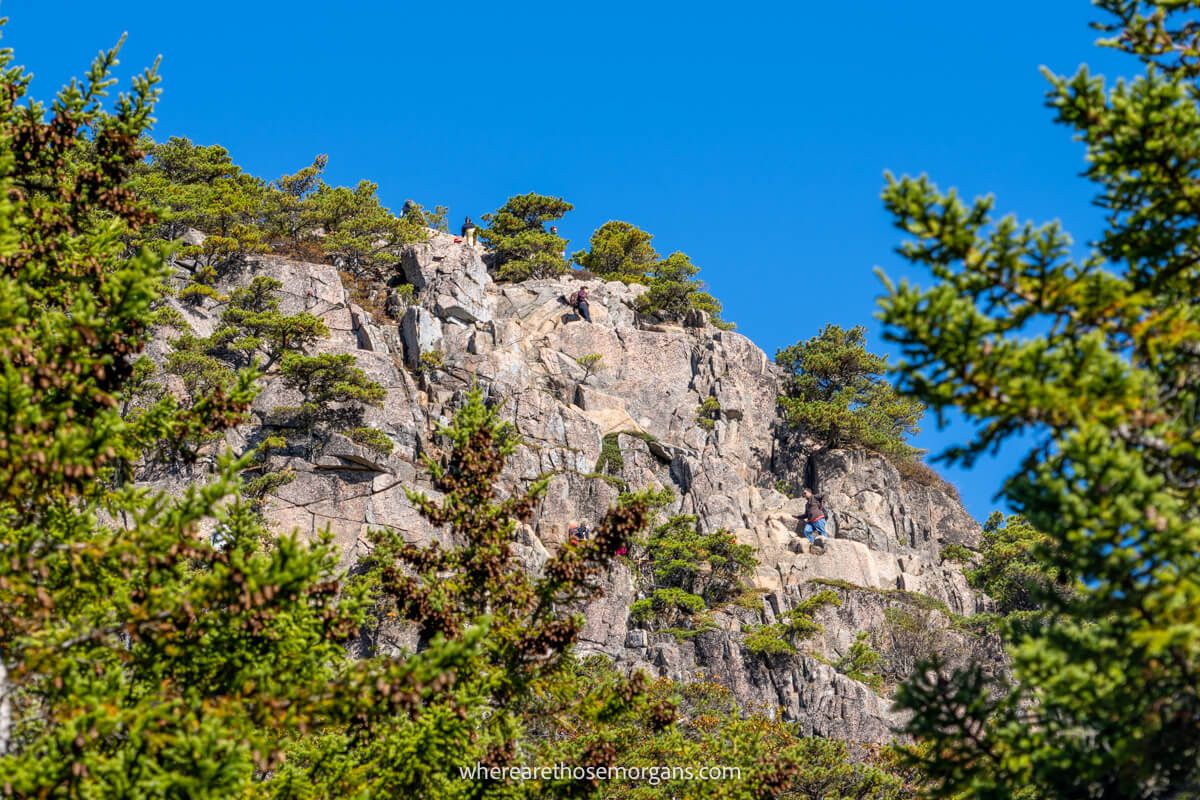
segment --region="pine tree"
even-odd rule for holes
[[[530,193],[510,198],[499,210],[482,218],[486,225],[480,232],[480,238],[492,251],[497,274],[501,279],[514,281],[554,277],[565,273],[568,268],[563,258],[566,240],[544,229],[546,224],[561,218],[574,207],[562,199]]]
[[[264,370],[269,370],[286,353],[301,352],[308,346],[329,335],[328,328],[321,319],[308,312],[288,315],[280,312],[277,294],[282,287],[282,282],[268,276],[258,275],[247,285],[234,290],[207,345],[209,353],[222,356],[240,366],[249,366],[256,362],[259,355],[265,356]]]
[[[319,187],[324,170],[328,163],[328,157],[324,154],[316,156],[312,164],[290,175],[284,175],[272,182],[266,204],[265,221],[272,239],[281,242],[284,246],[297,249],[314,237],[315,231],[309,226],[306,213],[309,200]]]
[[[610,221],[598,228],[591,237],[588,251],[580,251],[574,254],[573,260],[585,269],[603,278],[639,282],[644,281],[660,257],[651,244],[653,236],[629,223],[618,221]]]
[[[456,767],[511,758],[521,745],[518,710],[537,680],[554,678],[580,626],[579,617],[561,612],[590,594],[598,571],[637,532],[645,512],[635,501],[614,509],[593,542],[558,553],[536,579],[515,566],[511,545],[516,518],[528,512],[544,481],[508,500],[496,500],[495,481],[515,441],[474,394],[444,434],[453,447],[447,461],[431,466],[442,500],[412,497],[429,520],[448,525],[463,546],[416,548],[381,533],[374,562],[360,579],[340,581],[331,546],[268,533],[254,506],[242,499],[239,473],[253,457],[219,456],[212,477],[168,495],[120,479],[162,442],[214,436],[243,419],[255,392],[253,370],[232,373],[187,401],[151,389],[153,374],[138,357],[169,271],[161,250],[129,247],[155,220],[124,183],[140,162],[139,142],[149,122],[158,76],[147,71],[108,113],[102,105],[117,51],[101,55],[83,82],[68,85],[50,113],[18,106],[29,77],[0,55],[0,395],[0,739],[0,795],[20,797],[456,796],[511,795],[507,786],[461,780]],[[368,613],[401,608],[427,635],[419,652],[347,659],[347,645],[368,635]],[[341,360],[312,362],[289,352],[279,366],[312,399],[342,392],[369,402],[376,393]],[[269,305],[270,286],[261,283],[242,298],[251,310]]]
[[[946,455],[966,465],[1005,442],[1027,449],[1021,468],[1003,485],[1006,499],[1052,545],[1033,550],[1043,572],[1078,578],[1070,591],[1047,593],[1048,620],[1010,643],[1014,685],[997,684],[976,668],[949,675],[937,669],[919,672],[900,693],[899,704],[915,713],[908,730],[933,744],[922,761],[943,791],[968,790],[973,797],[1190,797],[1200,783],[1200,430],[1195,412],[1200,405],[1200,225],[1200,64],[1196,57],[1195,3],[1103,0],[1105,45],[1131,55],[1146,68],[1139,78],[1109,85],[1083,67],[1072,77],[1049,76],[1048,104],[1086,146],[1087,170],[1108,227],[1079,259],[1058,223],[1036,224],[993,216],[991,197],[966,202],[953,192],[942,193],[926,178],[888,178],[883,201],[908,239],[900,252],[935,276],[930,288],[889,284],[882,312],[888,336],[902,347],[901,387],[937,411],[957,410],[976,428],[974,438]]]
[[[283,538],[264,550],[258,521],[237,498],[237,462],[223,459],[213,480],[169,497],[117,481],[123,466],[137,463],[154,443],[213,433],[240,419],[254,394],[250,374],[186,407],[168,394],[143,403],[133,415],[128,400],[147,387],[137,357],[166,274],[163,255],[153,249],[127,249],[155,219],[123,183],[140,162],[139,140],[149,123],[158,75],[148,70],[106,112],[104,103],[117,50],[99,56],[83,81],[68,83],[48,113],[43,105],[19,106],[29,77],[11,64],[11,51],[0,52],[0,370],[0,584],[0,792],[5,796],[139,797],[236,795],[273,762],[277,733],[313,719],[307,693],[329,680],[362,605],[328,581],[332,553]],[[215,552],[201,533],[216,525],[225,547]]]
[[[693,309],[704,312],[718,327],[732,328],[731,324],[720,321],[721,304],[710,294],[703,291],[704,283],[695,277],[700,270],[685,253],[677,252],[655,263],[646,276],[649,288],[638,300],[638,309],[643,313],[654,314],[667,319],[680,319]]]
[[[284,788],[293,782],[319,787],[318,796],[439,797],[521,796],[519,788],[489,781],[471,782],[460,779],[458,767],[519,765],[532,743],[520,714],[535,693],[557,684],[570,665],[569,652],[582,626],[582,603],[597,592],[597,577],[619,549],[628,545],[646,522],[646,502],[633,496],[609,512],[589,541],[565,546],[548,561],[537,576],[529,574],[517,558],[518,524],[528,519],[547,488],[548,476],[503,497],[497,488],[501,471],[519,443],[513,427],[485,402],[482,391],[474,388],[439,435],[449,451],[441,458],[426,458],[438,497],[408,489],[407,496],[427,521],[446,530],[446,544],[412,545],[398,531],[372,531],[371,552],[361,565],[361,584],[371,589],[377,619],[412,624],[418,636],[418,656],[445,659],[444,653],[468,653],[442,681],[444,694],[395,718],[376,717],[367,734],[354,726],[332,729],[327,737],[298,743],[276,783]],[[620,679],[588,698],[572,698],[566,707],[575,710],[585,701],[621,705],[636,701],[641,684]],[[586,796],[595,788],[582,781],[576,791]]]
[[[384,280],[392,278],[400,260],[398,249],[403,244],[425,241],[428,235],[423,218],[412,216],[397,217],[380,203],[377,184],[364,180],[353,189],[320,183],[307,200],[304,217],[310,229],[323,231],[319,241],[323,252],[341,268],[356,276]]]
[[[193,275],[193,283],[182,292],[181,297],[197,303],[216,295],[215,286],[218,280],[242,264],[249,256],[269,251],[269,236],[262,223],[268,211],[269,189],[262,181],[241,170],[232,160],[227,150],[219,146],[198,146],[183,138],[174,137],[162,144],[148,143],[148,159],[135,165],[129,186],[136,195],[160,210],[161,221],[158,228],[142,230],[139,241],[146,242],[148,237],[174,241],[193,228],[205,235],[203,243],[178,245],[176,254],[181,264],[189,266]]]
[[[885,377],[887,360],[866,350],[865,328],[858,326],[848,330],[832,324],[824,327],[818,336],[778,351],[775,361],[789,373],[780,402],[788,424],[801,428],[824,441],[829,447],[862,446],[902,459],[911,459],[918,453],[905,439],[915,433],[924,408],[919,402],[899,395]]]

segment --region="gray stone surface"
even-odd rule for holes
[[[362,554],[363,534],[372,526],[392,528],[412,541],[445,541],[445,533],[425,525],[404,495],[405,486],[430,491],[421,458],[433,448],[435,425],[448,421],[467,387],[477,382],[497,399],[524,439],[502,476],[508,488],[551,472],[548,493],[515,545],[529,569],[536,570],[564,541],[568,520],[596,522],[618,497],[618,482],[594,476],[604,436],[615,434],[624,462],[616,478],[630,488],[670,487],[676,496],[664,513],[695,514],[702,531],[727,530],[754,547],[759,564],[750,582],[763,598],[760,608],[731,606],[714,611],[715,628],[685,641],[637,626],[628,613],[642,589],[625,563],[614,564],[586,612],[579,652],[607,654],[621,666],[687,681],[700,672],[727,684],[745,706],[764,708],[812,733],[865,742],[888,740],[899,721],[886,698],[831,668],[863,629],[886,645],[885,605],[916,593],[949,612],[966,615],[988,607],[969,587],[958,566],[941,560],[941,548],[950,543],[978,545],[979,529],[946,487],[908,482],[884,458],[864,452],[826,451],[800,433],[781,429],[776,400],[782,377],[761,349],[740,334],[715,329],[698,315],[681,325],[639,322],[633,303],[646,287],[589,280],[593,322],[579,321],[563,301],[580,283],[565,279],[494,285],[479,251],[438,233],[426,244],[406,246],[401,256],[405,278],[419,289],[399,325],[380,323],[350,301],[333,266],[263,258],[236,280],[266,272],[284,282],[284,311],[308,310],[324,319],[332,334],[316,350],[348,354],[387,391],[383,405],[367,409],[365,422],[387,433],[395,447],[386,457],[336,436],[316,453],[293,453],[273,459],[271,469],[293,469],[298,477],[269,498],[266,511],[280,530],[295,529],[311,537],[327,526],[349,567]],[[824,631],[793,656],[758,657],[743,648],[744,626],[770,622],[824,582],[860,588],[835,612],[821,612]],[[778,480],[796,487],[813,478],[829,499],[831,541],[821,555],[795,536],[803,504],[775,490]],[[252,422],[230,436],[244,442],[259,434],[269,409],[296,399],[275,375],[268,375]],[[708,396],[716,397],[721,410],[711,431],[696,424],[696,407]],[[199,335],[211,330],[218,309],[187,310],[188,323]],[[437,349],[446,360],[442,369],[417,373],[419,354]],[[577,359],[595,352],[602,366],[586,376]],[[403,648],[411,631],[387,631],[388,647]],[[150,354],[161,359],[169,348],[155,341]]]

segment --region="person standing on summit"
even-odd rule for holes
[[[462,237],[469,246],[475,246],[476,242],[476,234],[477,228],[469,216],[467,216],[462,226],[461,231]]]

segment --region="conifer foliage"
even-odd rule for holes
[[[573,260],[586,270],[604,279],[646,284],[648,289],[638,300],[638,311],[667,320],[679,321],[693,310],[703,311],[715,326],[731,330],[733,325],[720,319],[721,303],[705,289],[704,283],[697,277],[700,270],[686,254],[678,251],[663,259],[652,245],[652,235],[627,222],[610,221],[598,228],[590,238],[590,250],[574,253]]]
[[[7,796],[232,796],[278,755],[270,728],[286,729],[303,717],[307,687],[323,686],[354,623],[356,602],[328,582],[329,551],[303,548],[286,536],[261,551],[258,518],[236,499],[238,463],[224,458],[213,480],[169,498],[119,484],[118,466],[137,462],[150,442],[215,432],[238,420],[254,395],[249,373],[187,407],[162,395],[132,421],[122,418],[123,400],[137,383],[134,357],[146,342],[146,323],[166,273],[161,254],[147,248],[128,255],[127,237],[138,236],[154,217],[122,184],[141,157],[139,139],[149,123],[158,77],[148,70],[106,112],[104,104],[117,51],[100,55],[83,81],[68,84],[49,111],[39,103],[18,107],[29,79],[0,51],[0,333],[0,485],[0,794]],[[200,531],[220,527],[227,546],[219,553],[208,546]]]
[[[159,223],[142,231],[139,240],[180,241],[175,250],[175,263],[191,270],[192,280],[179,296],[196,304],[218,297],[217,284],[244,266],[250,257],[272,252],[331,261],[354,276],[384,280],[392,278],[399,261],[398,248],[403,244],[424,241],[428,234],[426,214],[414,203],[409,213],[398,217],[380,203],[377,185],[365,180],[353,188],[328,185],[321,177],[329,159],[321,154],[307,167],[269,183],[242,170],[224,147],[197,145],[185,138],[173,137],[162,143],[145,142],[149,158],[135,165],[128,185],[136,194],[160,210]]]
[[[824,327],[818,336],[779,351],[775,361],[789,373],[779,401],[789,424],[799,427],[823,440],[830,447],[861,446],[901,459],[912,459],[917,452],[905,439],[915,433],[924,408],[918,401],[899,395],[885,376],[887,360],[866,350],[865,328],[858,326],[848,330],[832,324]]]
[[[1057,223],[1035,224],[994,216],[991,197],[967,201],[922,177],[888,178],[883,200],[907,239],[900,250],[910,261],[933,272],[933,285],[889,284],[881,316],[904,355],[899,371],[902,389],[936,410],[957,409],[974,425],[976,436],[948,454],[966,465],[1006,440],[1029,447],[1021,468],[1004,486],[1008,501],[1051,545],[1032,550],[1041,574],[1078,579],[1071,591],[1045,592],[1049,621],[1011,643],[1015,685],[995,685],[978,668],[948,676],[935,668],[915,675],[899,698],[915,715],[909,730],[933,743],[922,762],[945,792],[968,789],[973,797],[1190,797],[1200,783],[1200,427],[1196,417],[1200,396],[1200,96],[1196,2],[1102,0],[1104,44],[1129,55],[1145,69],[1137,79],[1109,84],[1084,68],[1068,78],[1049,74],[1048,105],[1086,147],[1087,178],[1095,184],[1095,203],[1105,211],[1106,229],[1081,259]]]
[[[564,256],[567,241],[546,229],[546,225],[560,219],[574,207],[561,198],[555,198],[532,193],[511,197],[499,210],[482,218],[486,225],[480,232],[480,238],[493,252],[494,266],[500,279],[516,281],[540,278],[549,278],[564,274],[568,268]]]
[[[377,569],[351,581],[338,576],[333,548],[264,531],[261,516],[241,496],[240,474],[253,457],[219,456],[213,475],[168,497],[117,479],[163,439],[210,438],[242,418],[255,393],[251,368],[197,391],[189,402],[151,388],[138,354],[167,273],[165,258],[151,246],[128,252],[155,218],[123,185],[142,157],[138,144],[150,120],[157,76],[148,71],[106,112],[103,100],[116,50],[101,55],[84,81],[67,86],[51,111],[16,107],[28,79],[5,50],[0,133],[0,421],[0,751],[0,797],[479,796],[506,788],[460,780],[456,767],[512,753],[520,734],[507,710],[535,677],[551,673],[562,661],[580,622],[557,611],[639,527],[642,513],[635,502],[615,510],[595,541],[559,555],[537,581],[513,579],[509,536],[541,484],[511,502],[491,505],[492,483],[513,443],[475,397],[445,434],[453,446],[445,467],[435,469],[444,502],[418,501],[424,513],[463,538],[466,547],[423,550],[381,541]],[[366,637],[372,612],[391,604],[431,634],[418,652],[347,658],[347,643]],[[296,374],[306,386],[346,388],[342,364],[321,364]],[[269,285],[245,294],[239,311],[270,314]],[[393,545],[409,555],[420,582],[408,585],[399,577],[404,565],[384,560]],[[426,571],[437,557],[455,576]],[[458,591],[457,604],[439,605],[446,592]]]

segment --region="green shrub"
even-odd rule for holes
[[[345,433],[352,441],[386,455],[391,453],[394,447],[392,439],[383,431],[370,427],[359,426],[350,429]]]
[[[982,543],[976,566],[966,572],[970,585],[997,601],[997,611],[1003,614],[1038,611],[1045,607],[1047,599],[1057,593],[1068,594],[1071,582],[1062,580],[1060,571],[1048,565],[1049,560],[1045,554],[1052,551],[1053,543],[1018,514],[1005,517],[999,512],[993,512],[983,527]]]
[[[794,654],[797,650],[789,641],[790,633],[784,625],[778,624],[767,624],[746,627],[747,632],[742,641],[743,648],[752,653],[764,656]]]
[[[877,690],[883,686],[883,679],[878,670],[882,657],[871,645],[869,633],[861,630],[857,635],[855,641],[845,655],[835,664],[835,668],[846,676],[863,683]]]
[[[575,360],[580,367],[584,369],[584,378],[581,380],[586,383],[589,377],[594,374],[603,371],[607,365],[603,362],[603,358],[602,354],[593,352],[578,357]]]
[[[739,596],[732,601],[734,605],[740,608],[753,611],[760,611],[763,607],[763,591],[758,589],[747,588]]]
[[[757,563],[752,546],[738,543],[735,537],[724,529],[704,534],[697,528],[697,517],[689,515],[676,515],[652,530],[643,547],[648,557],[643,578],[656,587],[677,587],[701,596],[710,607],[736,596],[744,589],[744,578],[752,572]]]
[[[703,283],[695,277],[700,271],[684,253],[677,252],[656,263],[647,276],[648,290],[638,298],[637,307],[640,312],[670,319],[681,319],[691,310],[702,310],[712,319],[718,319],[722,306],[713,296],[703,291]]]
[[[393,290],[405,306],[409,306],[413,305],[416,299],[416,287],[410,283],[400,283],[393,287]]]
[[[831,605],[836,606],[841,604],[841,600],[835,592],[824,590],[802,601],[783,615],[780,622],[762,625],[747,626],[742,630],[746,634],[743,640],[743,646],[752,653],[763,655],[773,655],[797,652],[795,644],[822,631],[823,627],[813,619],[813,615],[823,607]]]
[[[790,499],[794,499],[801,496],[801,492],[796,487],[793,482],[782,479],[777,479],[774,485],[774,490]]]
[[[164,303],[154,310],[150,317],[149,324],[156,327],[172,328],[184,332],[190,333],[192,329],[184,316],[178,309]]]
[[[652,235],[626,222],[611,221],[604,224],[592,234],[589,251],[578,251],[573,256],[574,261],[592,274],[608,280],[622,280],[628,282],[642,282],[660,257],[651,245]]]
[[[594,472],[604,474],[615,474],[623,470],[624,460],[618,442],[619,433],[609,433],[602,438],[601,451]]]
[[[711,395],[705,397],[697,407],[695,414],[695,421],[702,428],[710,431],[714,429],[717,421],[720,417],[721,409],[720,403],[716,397]]]
[[[425,371],[434,371],[442,368],[445,362],[443,352],[436,350],[428,350],[421,353],[419,359],[420,368]]]
[[[179,300],[189,305],[197,306],[202,305],[205,300],[219,300],[220,296],[215,288],[207,284],[193,281],[189,283],[180,290],[177,295]]]
[[[644,624],[654,622],[663,627],[670,627],[681,623],[695,627],[695,623],[707,623],[707,616],[701,616],[706,609],[706,604],[702,597],[675,587],[654,589],[650,597],[640,599],[631,605],[631,616],[638,622]]]
[[[963,545],[955,543],[951,543],[941,547],[941,557],[945,561],[964,563],[970,563],[975,559],[976,553]]]
[[[841,606],[841,599],[836,593],[830,590],[822,590],[814,595],[801,601],[784,615],[784,624],[788,632],[792,637],[803,639],[822,632],[823,628],[820,624],[816,623],[813,617],[817,611],[826,606]]]

